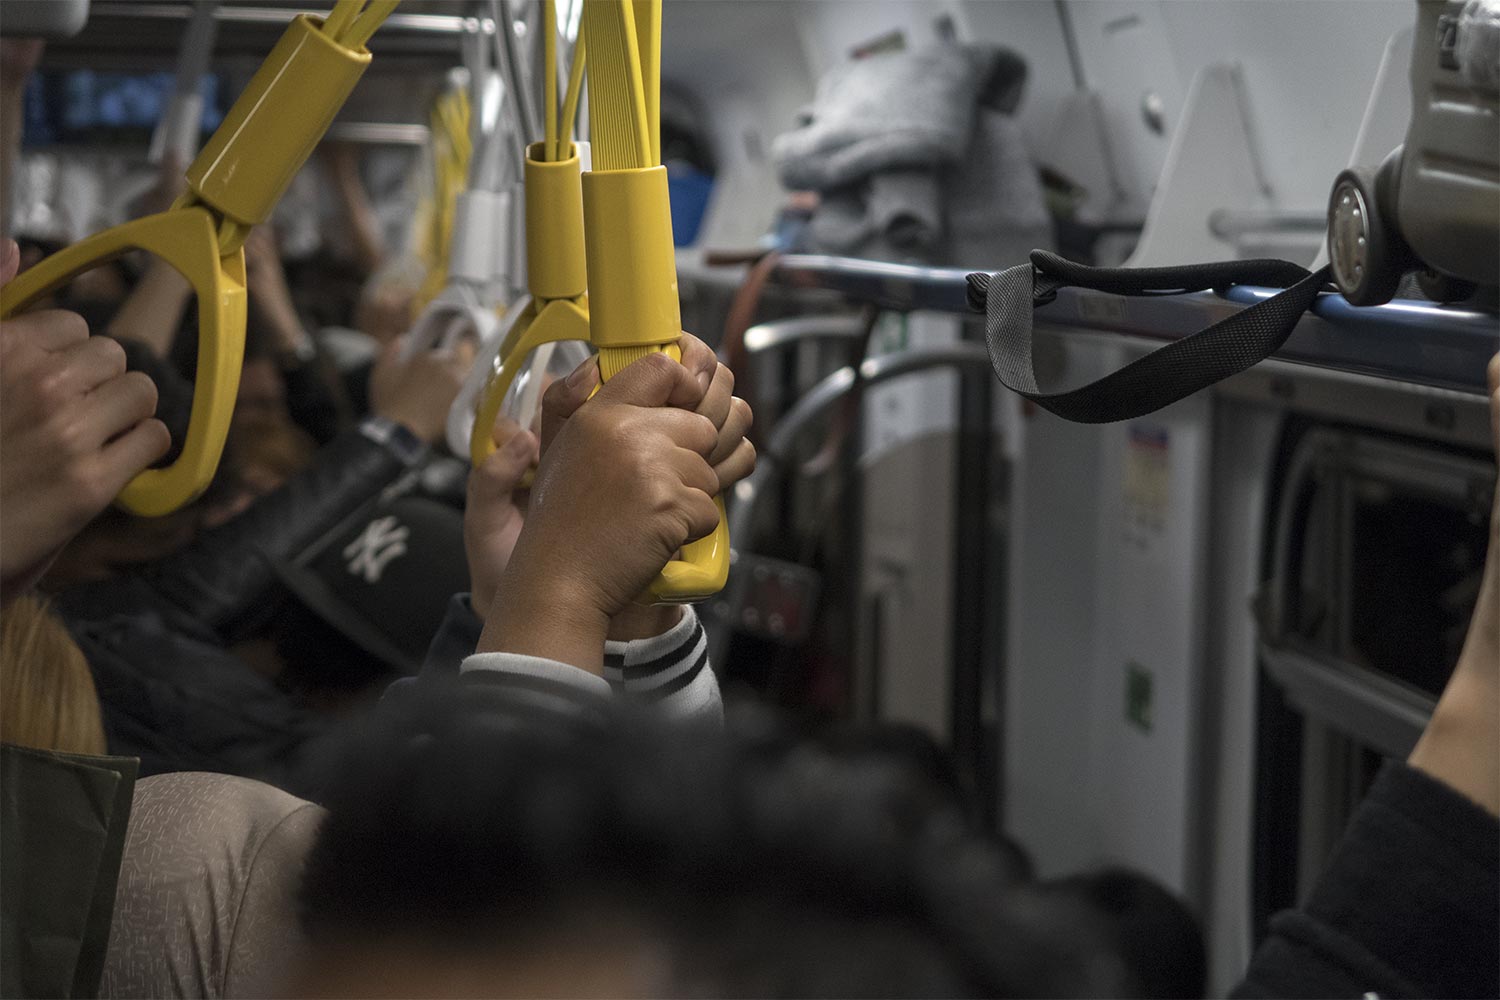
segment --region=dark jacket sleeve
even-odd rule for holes
[[[244,618],[258,606],[275,580],[274,562],[291,557],[350,517],[421,460],[427,450],[412,434],[397,425],[369,418],[343,433],[319,451],[313,465],[224,525],[201,535],[191,546],[145,570],[144,583],[188,618],[230,639],[243,631]]]
[[[483,629],[483,622],[474,611],[469,593],[452,595],[443,620],[428,649],[421,672],[423,676],[435,675],[457,676],[463,659],[474,653]]]
[[[1255,952],[1245,978],[1233,993],[1238,997],[1500,997],[1500,822],[1468,799],[1420,772],[1393,762],[1380,774],[1305,905],[1272,918],[1269,937]]]
[[[294,422],[309,433],[319,445],[326,445],[337,436],[342,422],[340,401],[323,370],[320,361],[316,359],[283,371],[287,397],[287,408]]]

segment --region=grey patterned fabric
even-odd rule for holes
[[[203,773],[174,773],[144,779],[137,784],[118,886],[109,947],[99,996],[108,998],[259,997],[274,995],[280,978],[292,968],[302,947],[295,898],[303,862],[323,815],[321,808],[265,784],[238,777]]]

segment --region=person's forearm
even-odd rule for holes
[[[385,254],[384,243],[376,216],[359,175],[357,160],[351,158],[334,162],[331,168],[334,188],[352,235],[357,264],[367,274],[371,274],[381,266]]]
[[[539,657],[570,665],[597,676],[603,676],[603,651],[609,628],[609,619],[563,590],[536,584],[525,572],[513,573],[508,570],[485,617],[485,626],[476,649],[478,653],[497,652]]]
[[[258,316],[270,335],[277,354],[296,354],[309,339],[283,280],[273,278],[251,282],[250,297]]]
[[[168,357],[185,309],[193,294],[190,283],[169,264],[154,257],[141,279],[127,297],[109,324],[107,332],[112,337],[137,341],[146,345],[157,358]]]
[[[267,590],[275,581],[274,562],[292,557],[326,533],[418,462],[426,449],[407,433],[369,419],[344,433],[319,452],[313,464],[229,522],[200,536],[189,548],[153,565],[147,573],[157,591],[192,617],[229,638],[251,627]]]
[[[1408,760],[1409,765],[1448,785],[1494,815],[1500,815],[1500,689],[1500,594],[1500,574],[1493,571],[1487,573],[1460,659],[1426,729]],[[1491,552],[1489,565],[1500,568],[1500,553]]]

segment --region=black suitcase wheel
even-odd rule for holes
[[[1404,244],[1388,223],[1376,195],[1376,172],[1361,168],[1350,168],[1341,172],[1334,183],[1328,209],[1328,251],[1334,279],[1345,298],[1355,305],[1368,306],[1383,304],[1392,298],[1402,276],[1405,261]]]

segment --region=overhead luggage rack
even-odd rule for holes
[[[1413,300],[1400,300],[1376,307],[1355,307],[1338,294],[1321,295],[1275,357],[1279,360],[1483,395],[1487,362],[1500,345],[1500,318],[1488,313]],[[1280,290],[1235,286],[1222,293],[1207,292],[1157,297],[1121,297],[1073,287],[1059,289],[1053,302],[1037,309],[1038,322],[1052,328],[1104,332],[1165,342],[1185,338]],[[790,255],[783,257],[772,276],[778,284],[835,291],[861,303],[898,311],[928,310],[973,315],[967,302],[967,269],[907,265],[823,255]]]

